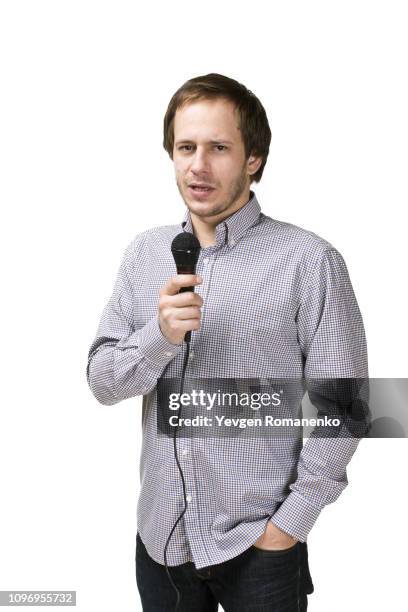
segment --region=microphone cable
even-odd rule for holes
[[[177,274],[195,274],[195,270],[201,248],[200,243],[194,233],[184,231],[184,224],[182,232],[176,235],[171,244],[171,250],[176,266]],[[173,443],[175,460],[182,480],[184,503],[184,508],[174,524],[167,539],[164,549],[164,560],[166,572],[169,580],[176,593],[177,599],[175,608],[175,612],[179,610],[181,599],[181,594],[171,576],[167,561],[167,549],[171,538],[179,522],[180,522],[187,510],[186,485],[184,475],[178,458],[176,438],[179,425],[174,427]],[[183,393],[185,374],[190,352],[191,331],[187,331],[184,336],[184,342],[186,347],[180,383],[180,398]],[[182,287],[179,292],[194,291],[194,286],[190,287]],[[181,401],[178,411],[179,419],[182,409]]]
[[[175,608],[175,612],[179,610],[181,599],[181,594],[172,577],[167,563],[167,549],[171,538],[179,522],[180,522],[187,510],[186,485],[184,475],[178,458],[176,438],[178,428],[178,424],[174,429],[173,439],[174,455],[178,469],[180,473],[183,488],[184,508],[174,524],[167,539],[164,549],[164,560],[166,572],[169,580],[176,593],[177,599]],[[181,377],[180,384],[180,398],[183,391],[186,367],[188,362],[190,351],[190,337],[186,335],[185,342],[186,349],[185,352]],[[182,406],[181,401],[178,411],[178,416],[180,417]]]

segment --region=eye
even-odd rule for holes
[[[182,146],[178,147],[179,150],[183,150],[189,152],[192,150],[193,146],[191,145],[180,145]]]
[[[217,150],[220,151],[226,150],[228,148],[224,145],[215,145]]]

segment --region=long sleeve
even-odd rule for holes
[[[145,325],[135,325],[134,312],[143,307],[135,297],[135,290],[144,274],[143,263],[137,260],[137,250],[133,241],[127,248],[118,272],[112,296],[103,311],[96,337],[89,350],[87,372],[88,383],[96,399],[102,404],[111,405],[128,398],[147,393],[153,389],[167,364],[182,350],[182,346],[170,343],[163,335],[160,329],[157,315],[153,316]]]
[[[366,339],[361,315],[343,258],[333,247],[322,252],[320,259],[313,268],[302,296],[297,319],[299,341],[304,357],[304,377],[309,380],[311,388],[318,386],[318,379],[367,378],[368,374]],[[311,436],[306,442],[299,457],[296,480],[290,484],[290,493],[270,520],[278,527],[301,541],[305,540],[323,508],[337,499],[348,484],[346,468],[356,449],[360,438],[352,434],[343,423],[340,430],[335,437],[325,437]]]

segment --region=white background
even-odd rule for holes
[[[265,214],[313,230],[334,244],[346,260],[366,326],[372,377],[407,377],[406,280],[407,128],[407,22],[404,2],[201,2],[138,2],[5,0],[0,5],[2,269],[2,371],[0,461],[0,589],[76,589],[79,611],[140,611],[134,573],[134,559],[141,423],[140,398],[109,407],[98,405],[85,384],[86,357],[125,248],[134,235],[152,226],[180,222],[185,209],[175,185],[171,162],[162,147],[162,119],[171,95],[187,78],[216,71],[243,82],[260,98],[267,111],[273,134],[271,151],[262,181],[255,189]],[[349,486],[335,505],[325,508],[309,537],[310,566],[316,590],[309,603],[311,612],[403,610],[406,606],[406,440],[363,440],[349,467]]]

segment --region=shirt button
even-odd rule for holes
[[[192,496],[191,495],[187,495],[186,498],[186,499],[189,504],[192,500]]]
[[[192,360],[194,356],[194,351],[190,351],[189,358],[190,359]]]
[[[230,246],[234,246],[235,245],[235,241],[236,240],[232,239],[230,241]]]
[[[170,357],[172,356],[172,353],[170,351],[166,351],[165,354],[165,356]]]
[[[183,456],[186,456],[188,454],[188,450],[187,448],[183,448],[182,453]]]
[[[207,257],[205,257],[203,261],[204,264],[207,265],[209,261],[209,258]]]

